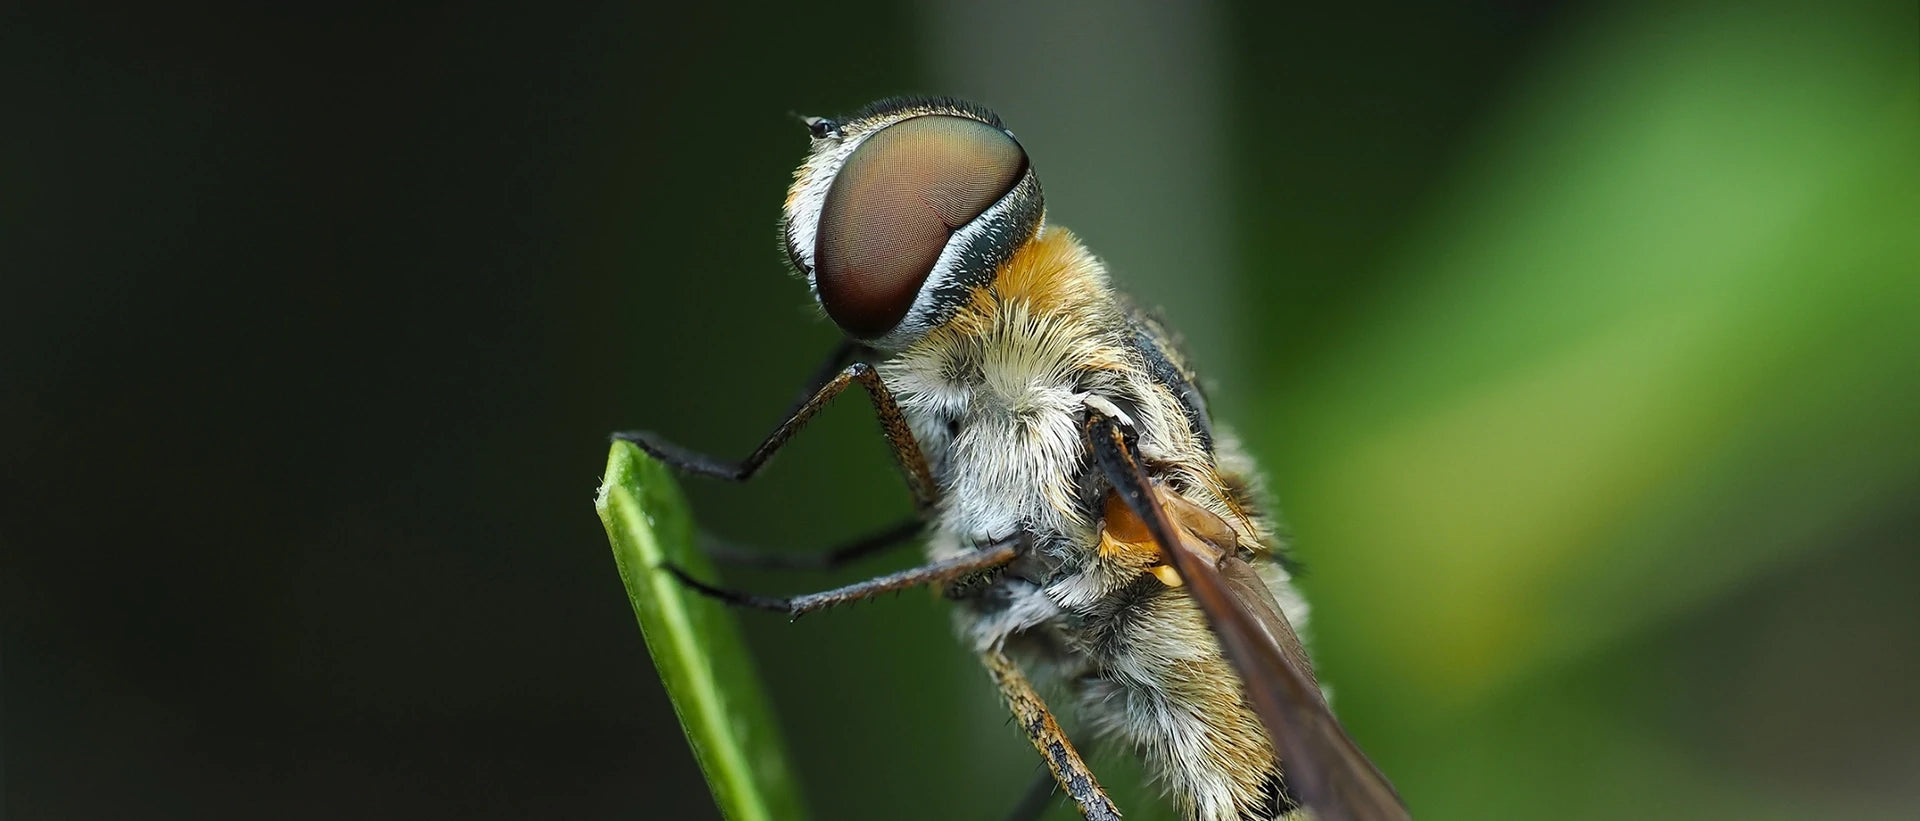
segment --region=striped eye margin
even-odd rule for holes
[[[991,125],[963,117],[928,115],[904,120],[874,133],[853,152],[834,178],[821,211],[815,253],[815,279],[821,303],[834,322],[854,337],[877,338],[901,323],[954,232],[971,222],[1018,184],[1027,167],[1026,153],[1012,137]]]

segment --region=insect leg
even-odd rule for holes
[[[773,569],[830,570],[910,541],[924,531],[926,524],[915,517],[823,552],[800,554],[770,551],[759,548],[734,544],[709,535],[703,535],[703,550],[718,560],[732,564]]]
[[[1062,730],[1031,683],[1013,662],[996,649],[982,654],[983,661],[1010,710],[1046,763],[1055,781],[1078,805],[1084,817],[1091,821],[1118,821],[1120,814],[1070,740]]]
[[[1060,784],[1049,767],[1042,767],[1016,804],[1002,817],[1001,821],[1039,821],[1056,802],[1056,797],[1060,792]],[[1083,753],[1082,758],[1088,757]]]
[[[684,472],[733,481],[747,481],[832,399],[856,382],[866,389],[895,459],[905,474],[917,511],[931,510],[939,495],[926,460],[901,410],[871,364],[857,361],[821,383],[788,412],[782,422],[743,461],[728,461],[681,447],[649,431],[622,431],[611,434],[614,439],[632,442],[657,459]],[[862,350],[860,346],[844,342],[827,362],[833,366]]]
[[[789,408],[787,414],[791,416],[812,397],[815,392],[833,378],[837,373],[857,359],[872,352],[866,345],[844,337],[815,370]]]
[[[966,554],[831,590],[788,598],[772,597],[715,587],[692,577],[678,567],[665,565],[665,569],[697,592],[739,606],[786,613],[793,618],[833,606],[875,597],[881,594],[960,578],[1012,562],[1019,555],[1024,535],[1005,540]]]

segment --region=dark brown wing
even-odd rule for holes
[[[1308,655],[1301,640],[1284,616],[1270,589],[1251,564],[1229,554],[1218,561],[1216,566],[1231,596],[1255,618],[1273,640],[1285,661],[1305,678],[1312,693],[1317,696],[1321,693]]]
[[[1217,569],[1188,548],[1173,551],[1190,559],[1183,564],[1176,558],[1176,567],[1208,616],[1246,686],[1248,694],[1274,738],[1287,781],[1321,821],[1403,819],[1411,817],[1388,780],[1363,753],[1332,714],[1312,676],[1300,641],[1250,564],[1228,556]],[[1228,633],[1244,630],[1249,621],[1267,634],[1254,638],[1229,640]],[[1223,618],[1215,613],[1222,610],[1235,611]]]
[[[1154,485],[1134,453],[1130,431],[1111,418],[1093,412],[1088,421],[1089,440],[1095,460],[1118,495],[1149,528],[1185,582],[1185,586],[1206,615],[1226,655],[1241,678],[1249,700],[1273,739],[1286,781],[1318,821],[1389,821],[1411,818],[1391,784],[1357,747],[1331,712],[1313,678],[1300,640],[1251,566],[1228,553],[1216,562],[1207,547],[1193,543],[1187,528],[1174,526]]]

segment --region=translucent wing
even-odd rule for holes
[[[1228,550],[1223,554],[1194,535],[1223,525],[1210,513],[1187,502],[1163,499],[1135,455],[1131,431],[1110,417],[1091,413],[1087,427],[1092,453],[1106,479],[1129,509],[1145,523],[1202,609],[1245,688],[1247,697],[1271,735],[1287,783],[1318,821],[1389,821],[1411,817],[1387,779],[1365,756],[1334,717],[1314,680],[1302,644],[1255,570]],[[1188,520],[1200,516],[1213,518],[1212,522]],[[1181,515],[1178,524],[1168,508]]]

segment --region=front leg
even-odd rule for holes
[[[630,441],[655,458],[679,470],[693,474],[733,481],[745,481],[753,477],[769,459],[837,395],[856,383],[866,389],[896,462],[904,473],[917,510],[924,514],[933,509],[939,496],[926,459],[902,411],[872,365],[858,361],[837,372],[791,410],[785,419],[742,461],[729,461],[680,447],[649,431],[625,431],[613,433],[613,439]],[[831,363],[846,354],[845,350],[837,350]]]

